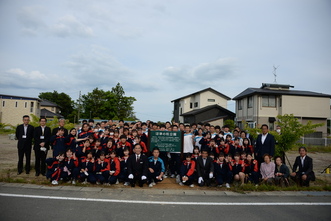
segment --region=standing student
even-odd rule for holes
[[[159,149],[157,148],[153,148],[152,154],[154,155],[148,158],[148,175],[149,187],[153,187],[157,183],[162,181],[163,180],[163,176],[165,172],[165,167],[162,159],[159,157],[160,153]]]
[[[275,148],[275,139],[273,135],[269,133],[268,125],[264,124],[263,124],[261,128],[262,130],[262,134],[259,134],[256,141],[255,148],[255,159],[258,160],[259,164],[260,164],[264,161],[263,157],[266,153],[267,154],[272,158],[274,156]]]
[[[17,146],[18,152],[18,159],[17,174],[21,174],[23,171],[23,164],[24,154],[26,159],[26,163],[25,168],[26,174],[29,174],[30,170],[31,148],[32,150],[32,141],[34,133],[34,127],[29,124],[30,120],[30,118],[28,115],[24,115],[23,118],[23,124],[19,125],[16,129],[16,137],[18,140]]]
[[[184,138],[182,139],[184,139],[183,144],[183,153],[193,153],[194,143],[194,136],[191,132],[191,129],[189,125],[186,125],[185,128]]]
[[[35,169],[36,171],[35,176],[39,176],[41,172],[44,177],[46,174],[46,166],[45,159],[46,161],[47,152],[49,149],[51,134],[51,130],[50,128],[46,126],[47,119],[45,117],[41,117],[39,121],[40,126],[36,127],[34,130],[34,142],[35,162]]]
[[[295,163],[294,163],[292,171],[291,176],[297,183],[298,185],[305,186],[309,186],[309,182],[312,180],[313,182],[315,179],[315,175],[313,171],[313,161],[311,157],[307,156],[307,150],[305,147],[301,147],[300,146],[299,151],[300,156],[296,157]]]
[[[65,144],[64,132],[65,132],[63,128],[61,128],[57,131],[56,135],[53,135],[50,140],[51,145],[52,143],[53,151],[53,157],[59,156],[57,155],[61,152],[65,153],[64,152],[66,151]]]
[[[200,186],[204,186],[205,185],[210,186],[211,182],[212,177],[213,179],[214,166],[212,158],[211,159],[208,155],[208,151],[206,150],[202,150],[201,156],[198,157],[197,162],[198,183]]]
[[[131,186],[131,187],[135,187],[136,182],[138,181],[140,187],[143,187],[143,184],[146,183],[147,179],[148,169],[148,161],[147,156],[142,154],[142,149],[140,145],[136,144],[134,148],[134,154],[131,155],[128,160],[128,179],[130,180]]]

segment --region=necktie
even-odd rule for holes
[[[138,162],[140,160],[140,156],[138,155],[137,154],[136,162]]]

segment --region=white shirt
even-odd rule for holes
[[[306,157],[306,156],[302,157],[301,158],[301,162],[303,168],[304,165],[304,161]]]
[[[28,125],[24,125],[24,135],[28,135],[27,134]]]
[[[183,153],[193,153],[193,147],[194,149],[193,142],[193,134],[191,133],[187,134],[184,134],[184,138]]]
[[[268,134],[267,132],[266,134],[262,134],[261,139],[262,144],[264,144],[266,138]]]

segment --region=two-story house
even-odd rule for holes
[[[41,100],[38,98],[29,97],[17,96],[10,95],[0,94],[0,122],[2,123],[9,124],[13,126],[15,126],[22,123],[22,117],[25,115],[35,114],[38,117],[40,117],[40,104]]]
[[[174,121],[181,123],[197,123],[201,122],[203,123],[207,122],[215,124],[222,125],[223,120],[228,119],[234,119],[235,114],[227,109],[227,103],[231,98],[211,88],[207,88],[196,92],[179,98],[172,101],[170,101],[174,103]]]
[[[308,91],[292,90],[295,86],[288,85],[263,83],[261,88],[248,88],[232,99],[236,101],[236,121],[239,127],[244,127],[243,123],[246,122],[251,127],[259,127],[263,124],[267,124],[272,131],[277,124],[276,119],[277,115],[292,114],[299,119],[301,123],[306,124],[309,120],[313,123],[326,123],[322,127],[315,129],[325,136],[327,132],[327,121],[330,116],[330,101],[331,95]]]
[[[51,119],[55,117],[56,116],[58,118],[62,118],[64,117],[60,114],[61,112],[61,107],[55,103],[52,102],[47,100],[42,100],[40,104],[41,109],[40,112],[40,116],[44,117],[48,119]]]

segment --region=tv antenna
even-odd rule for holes
[[[273,70],[274,68],[273,72],[274,78],[274,83],[277,83],[277,79],[276,81],[277,76],[276,72],[279,66],[279,64],[276,68],[275,65],[273,65]]]

